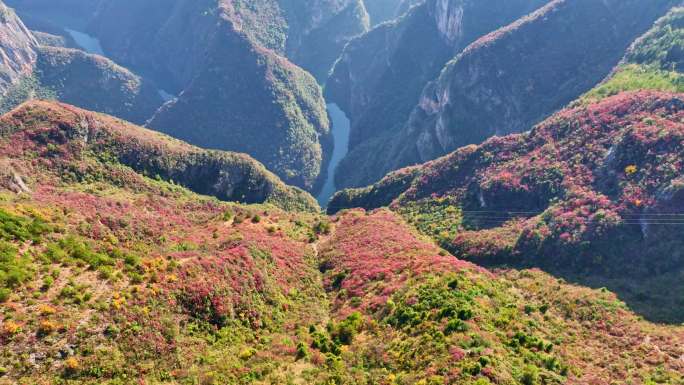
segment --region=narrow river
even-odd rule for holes
[[[331,160],[328,166],[327,174],[327,178],[322,190],[317,199],[321,207],[326,207],[330,198],[337,190],[334,179],[335,169],[340,162],[346,155],[348,150],[350,131],[350,122],[343,111],[335,104],[328,104],[327,107],[331,120],[332,126],[332,131],[334,139],[334,149]]]

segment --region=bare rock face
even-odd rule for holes
[[[30,75],[34,67],[37,55],[35,50],[38,44],[31,33],[17,16],[13,10],[0,1],[0,96],[4,94],[10,86],[14,84],[24,76]]]
[[[411,6],[424,2],[426,0],[365,0],[364,3],[367,11],[370,17],[371,23],[374,26],[394,19],[401,16],[408,11]]]
[[[363,0],[345,0],[341,1],[319,0],[304,1],[309,4],[302,7],[302,2],[299,0],[286,7],[284,13],[287,17],[288,28],[289,28],[285,53],[288,58],[308,71],[321,83],[325,81],[335,61],[346,44],[353,38],[367,31],[370,27],[371,22],[365,6]],[[288,2],[281,1],[281,5]]]

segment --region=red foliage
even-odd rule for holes
[[[347,315],[357,307],[362,310],[376,311],[386,304],[387,299],[409,279],[418,278],[423,274],[471,269],[480,269],[443,252],[431,242],[420,239],[397,215],[388,210],[380,210],[368,213],[360,210],[343,213],[339,218],[335,233],[322,252],[325,262],[325,284],[328,290],[337,292],[334,304],[341,318]],[[356,304],[349,300],[358,299]]]

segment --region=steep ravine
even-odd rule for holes
[[[329,162],[325,181],[322,189],[317,198],[321,207],[325,207],[329,200],[338,189],[335,183],[334,176],[336,167],[348,152],[350,129],[350,124],[349,120],[341,109],[335,104],[327,104],[328,113],[331,119],[331,127],[334,140],[334,147],[330,162]]]

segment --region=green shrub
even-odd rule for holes
[[[50,289],[53,285],[55,280],[52,276],[47,276],[43,279],[43,283],[41,287],[41,290],[46,291]]]
[[[304,359],[308,357],[309,355],[308,349],[304,343],[300,341],[297,345],[297,351],[296,355],[297,359]]]
[[[331,226],[330,222],[324,221],[318,221],[314,226],[314,232],[319,235],[326,235],[330,234],[331,230]]]
[[[11,294],[11,290],[10,290],[6,288],[0,288],[0,303],[3,303],[10,299],[9,298]]]
[[[31,241],[37,244],[41,242],[42,235],[50,231],[51,227],[39,218],[35,218],[31,219],[17,216],[8,213],[0,209],[0,240],[9,241],[20,241],[18,242]]]
[[[454,334],[452,333],[459,332],[459,333],[466,332],[468,329],[468,325],[460,319],[451,319],[447,324],[443,332],[447,335]]]
[[[31,261],[27,258],[18,256],[18,249],[13,245],[6,242],[0,241],[0,287],[11,288],[15,288],[19,286],[23,283],[33,278],[33,274]]]
[[[94,251],[89,244],[72,236],[69,236],[59,241],[48,245],[46,251],[47,258],[53,262],[57,263],[74,262],[78,264],[82,262],[86,264],[92,269],[96,269],[101,266],[113,266],[115,263],[114,259],[105,254]]]
[[[362,326],[363,322],[362,318],[360,313],[354,312],[344,320],[335,326],[332,334],[334,340],[340,344],[346,345],[350,345],[353,339],[360,330]]]
[[[524,385],[537,385],[539,382],[539,370],[536,366],[529,365],[524,368],[520,377],[520,382]]]

